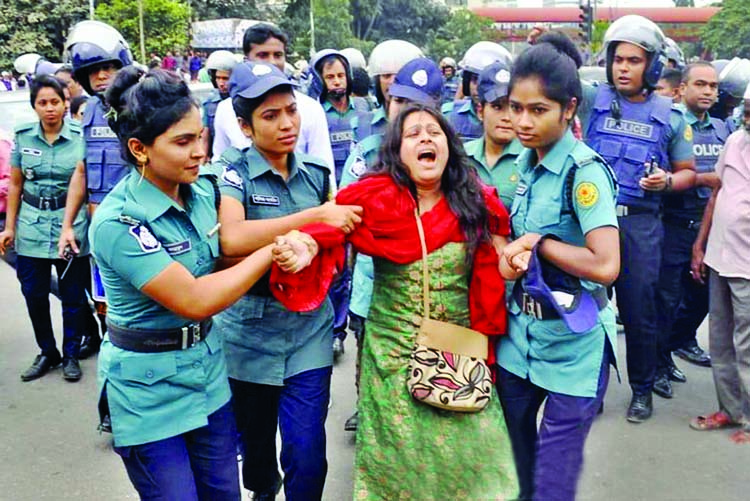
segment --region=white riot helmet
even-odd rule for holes
[[[480,41],[469,48],[460,62],[459,67],[465,71],[478,74],[487,66],[495,62],[499,61],[510,67],[512,64],[512,56],[509,51],[502,46],[496,43],[487,41]]]
[[[340,51],[340,52],[349,62],[351,68],[359,68],[366,69],[367,66],[365,58],[361,51],[355,48],[346,48]]]
[[[395,74],[408,62],[412,60],[423,56],[422,51],[416,46],[409,42],[401,40],[387,40],[377,45],[373,50],[370,56],[368,67],[369,74],[373,77],[385,74]]]
[[[14,64],[14,68],[17,73],[22,74],[35,74],[37,65],[41,59],[43,59],[41,55],[34,53],[28,53],[20,56],[15,59]]]

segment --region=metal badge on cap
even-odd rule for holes
[[[261,64],[256,64],[253,68],[252,70],[253,74],[260,77],[261,76],[268,74],[272,72],[272,69],[268,66]]]
[[[420,69],[413,73],[411,78],[413,83],[421,87],[427,86],[428,81],[428,77],[427,73],[424,69]]]
[[[504,69],[498,71],[495,75],[495,81],[499,83],[500,84],[505,84],[509,83],[510,79],[510,72]]]

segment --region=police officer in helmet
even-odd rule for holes
[[[713,169],[730,132],[723,121],[709,116],[708,111],[718,98],[718,74],[710,62],[698,61],[687,66],[683,73],[680,89],[685,116],[693,131],[693,149],[696,165],[696,187],[679,193],[665,195],[663,220],[664,228],[664,243],[658,291],[659,310],[663,324],[661,332],[665,335],[660,344],[658,371],[654,391],[661,396],[668,398],[672,396],[671,381],[684,382],[686,377],[676,368],[671,356],[672,349],[681,358],[700,366],[710,366],[710,357],[698,345],[695,332],[708,313],[708,291],[701,277],[690,277],[692,247],[697,237],[705,209],[713,189],[719,187],[720,181]]]
[[[367,103],[362,99],[352,97],[352,79],[350,63],[340,52],[330,49],[320,50],[313,58],[311,64],[315,77],[319,80],[322,91],[319,98],[327,119],[331,145],[333,151],[336,183],[340,183],[344,166],[349,155],[352,141],[352,121],[358,112],[367,112]],[[334,308],[333,349],[334,360],[338,360],[344,353],[344,342],[347,332],[347,316],[351,286],[351,270],[348,265],[332,284],[329,293]]]
[[[737,130],[742,124],[742,101],[745,89],[750,81],[750,60],[742,58],[736,57],[722,65],[716,67],[719,74],[719,95],[717,103],[713,106],[709,113],[713,116],[720,119],[725,120],[730,132]]]
[[[459,64],[462,71],[461,89],[464,99],[447,103],[442,108],[443,114],[447,116],[448,120],[464,141],[481,138],[484,132],[482,124],[477,114],[477,109],[479,102],[477,91],[477,85],[479,74],[485,67],[494,62],[502,60],[509,68],[512,63],[512,56],[505,48],[493,42],[481,41],[470,47]]]
[[[442,102],[445,103],[451,102],[455,99],[460,79],[457,73],[458,66],[454,58],[448,57],[444,57],[440,62],[439,66],[444,78],[444,89]]]
[[[375,93],[377,101],[380,106],[386,106],[388,99],[388,90],[399,70],[408,62],[412,60],[423,56],[421,49],[409,42],[401,40],[387,40],[377,45],[371,53],[368,66],[368,70],[373,80],[375,87]]]
[[[653,409],[652,396],[656,375],[659,328],[656,298],[658,275],[661,266],[662,226],[660,211],[664,193],[681,191],[691,188],[695,181],[694,162],[692,148],[692,130],[679,110],[673,107],[670,100],[652,92],[665,64],[663,32],[656,24],[641,16],[629,15],[616,20],[605,33],[606,70],[608,85],[585,88],[584,105],[580,113],[586,135],[586,142],[610,164],[617,174],[619,192],[616,206],[621,237],[621,271],[615,285],[620,316],[625,326],[629,380],[633,394],[626,416],[629,422],[640,423],[650,418]]]
[[[224,50],[219,50],[212,53],[206,61],[206,69],[210,77],[214,89],[206,99],[202,102],[203,114],[203,124],[206,129],[204,138],[206,142],[205,147],[207,154],[207,158],[212,158],[212,149],[214,134],[214,121],[217,107],[219,102],[229,97],[229,79],[233,70],[237,63],[235,55],[228,51]]]
[[[72,66],[74,78],[91,97],[86,106],[82,124],[86,149],[85,166],[77,168],[70,181],[59,247],[61,254],[68,245],[77,253],[78,247],[73,230],[73,221],[80,207],[87,201],[90,213],[128,172],[128,165],[121,155],[120,145],[115,133],[110,129],[106,115],[109,109],[103,102],[103,93],[108,89],[118,70],[134,62],[128,44],[119,32],[107,24],[97,21],[83,21],[73,26],[65,45],[65,57]],[[98,352],[101,341],[98,334],[92,333],[83,340],[79,357],[84,358]],[[106,304],[101,300],[95,303],[102,330],[106,331],[105,322]],[[101,296],[93,292],[94,300]],[[95,281],[98,274],[95,270]]]

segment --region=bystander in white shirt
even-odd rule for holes
[[[323,108],[317,101],[302,93],[294,91],[301,122],[300,127],[300,132],[296,147],[298,152],[313,156],[325,161],[331,171],[331,182],[332,192],[335,192],[336,185],[333,155],[330,142],[327,120]],[[252,140],[243,134],[238,123],[237,118],[232,105],[231,98],[227,98],[218,104],[214,122],[215,133],[213,145],[213,161],[218,160],[226,149],[232,146],[240,149],[244,149],[252,144]]]

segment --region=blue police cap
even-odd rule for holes
[[[276,66],[263,62],[255,62],[245,61],[234,68],[230,77],[228,85],[230,97],[239,96],[250,99],[259,97],[271,90],[277,87],[284,85],[294,86],[295,84],[280,70]]]
[[[497,61],[484,68],[479,74],[477,86],[477,91],[480,102],[487,102],[491,103],[508,95],[510,78],[510,68],[503,62]]]
[[[443,84],[443,77],[438,65],[428,58],[417,58],[405,64],[395,77],[393,83],[390,87],[388,93],[393,97],[399,97],[422,104],[437,105],[442,98]]]
[[[543,239],[533,247],[527,271],[522,280],[522,289],[536,301],[554,309],[572,332],[577,333],[583,333],[589,331],[597,324],[600,307],[593,295],[582,286],[580,279],[560,269],[539,255],[538,250]],[[546,237],[557,239],[551,235]]]

